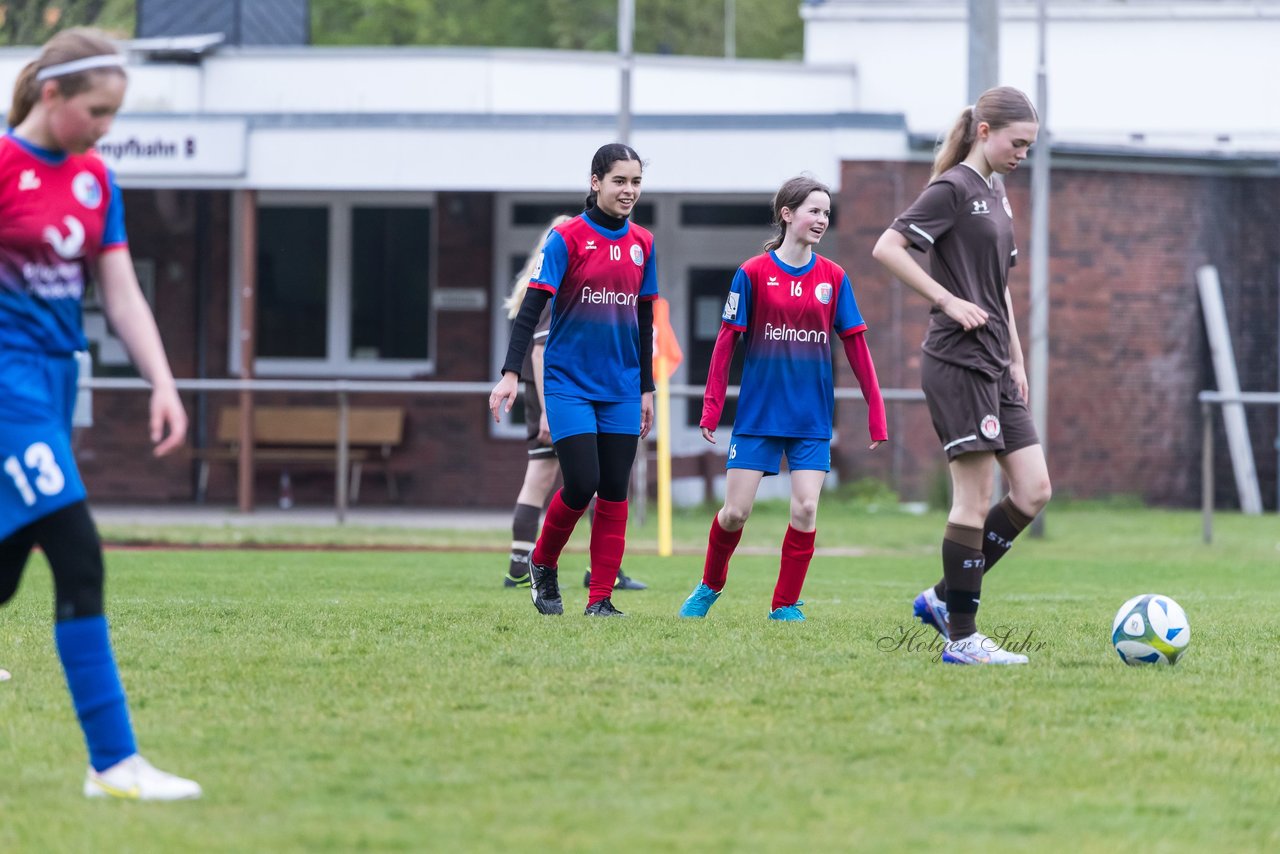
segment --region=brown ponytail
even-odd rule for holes
[[[969,154],[977,138],[977,130],[980,123],[986,122],[992,130],[998,130],[1016,122],[1024,121],[1039,122],[1038,114],[1027,95],[1014,87],[1003,86],[990,89],[983,93],[975,104],[964,109],[936,151],[930,182],[934,181],[942,174],[960,164]]]
[[[8,122],[9,127],[16,127],[26,119],[34,105],[39,101],[42,83],[35,78],[42,69],[88,57],[118,54],[115,45],[101,32],[88,28],[71,28],[57,33],[46,42],[39,56],[22,68],[15,82]],[[122,68],[102,68],[83,71],[51,78],[57,84],[62,95],[68,98],[88,90],[93,84],[95,74],[125,74]]]

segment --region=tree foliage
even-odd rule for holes
[[[617,0],[366,0],[358,4],[345,0],[312,0],[312,35],[316,44],[470,46],[549,48],[569,50],[609,51],[616,50]],[[635,52],[711,56],[723,56],[725,40],[725,0],[635,0]],[[753,58],[796,58],[801,54],[803,33],[797,0],[736,0],[736,55]]]
[[[618,0],[340,0],[310,0],[312,39],[317,45],[393,45],[517,47],[596,51],[615,51]],[[725,44],[725,0],[635,0],[634,48],[637,53],[722,56]],[[116,37],[130,38],[135,30],[136,0],[0,0],[0,45],[38,45],[58,30],[81,25],[96,26]],[[736,0],[736,54],[744,58],[798,58],[802,51],[803,32],[798,0]]]
[[[133,36],[135,16],[135,0],[10,0],[0,3],[0,46],[33,46],[41,44],[58,31],[77,26],[91,26],[99,28],[120,39]]]

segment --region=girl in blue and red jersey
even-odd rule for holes
[[[871,450],[887,439],[886,416],[874,366],[865,338],[866,325],[860,315],[848,277],[839,266],[813,251],[829,226],[831,197],[828,187],[803,175],[786,182],[773,197],[773,215],[779,233],[765,244],[766,252],[743,263],[733,279],[722,317],[722,326],[713,350],[700,424],[704,438],[713,444],[724,404],[730,361],[739,335],[746,335],[746,354],[739,401],[728,453],[725,502],[712,521],[702,581],[679,610],[682,617],[705,617],[726,584],[728,563],[740,539],[763,476],[777,474],[784,454],[791,473],[791,517],[781,548],[781,566],[768,618],[778,620],[803,620],[799,598],[814,548],[818,500],[830,463],[834,403],[830,331],[842,338],[844,350],[867,402]]]
[[[560,553],[594,494],[597,499],[590,544],[591,574],[586,615],[621,616],[610,600],[625,548],[628,485],[639,438],[646,436],[653,422],[652,334],[653,301],[659,295],[652,234],[628,219],[641,193],[642,162],[630,146],[609,143],[596,151],[591,164],[590,190],[584,213],[553,229],[543,247],[515,322],[501,380],[492,391],[489,406],[496,420],[514,404],[522,361],[543,307],[552,300],[551,322],[544,353],[544,394],[548,424],[565,483],[552,499],[530,559],[531,596],[541,614],[563,614],[557,571]]]
[[[151,311],[139,287],[126,241],[121,194],[110,171],[90,148],[107,132],[123,100],[127,82],[122,58],[110,42],[92,30],[61,31],[20,73],[15,85],[7,133],[0,138],[0,457],[4,470],[0,492],[0,605],[14,596],[33,545],[39,544],[53,572],[55,591],[55,642],[91,760],[83,787],[85,796],[164,800],[199,797],[201,790],[197,783],[157,770],[138,754],[103,610],[104,569],[101,548],[71,447],[71,420],[77,385],[76,351],[88,349],[81,322],[81,300],[89,276],[97,282],[111,327],[125,344],[140,372],[152,385],[149,431],[159,457],[182,445],[188,424]]]

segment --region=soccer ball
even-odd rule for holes
[[[1122,661],[1131,666],[1149,664],[1174,665],[1187,649],[1190,638],[1190,627],[1183,609],[1171,598],[1157,594],[1144,594],[1132,598],[1123,604],[1115,616],[1113,624],[1112,642]]]

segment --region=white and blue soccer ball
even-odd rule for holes
[[[1174,665],[1185,652],[1190,642],[1190,628],[1185,612],[1176,602],[1167,596],[1156,594],[1143,594],[1132,598],[1121,606],[1113,622],[1112,643],[1122,661],[1131,666],[1152,664],[1159,665]]]

